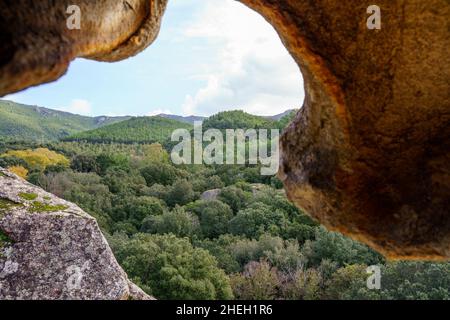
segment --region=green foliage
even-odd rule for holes
[[[100,175],[104,175],[107,173],[108,169],[113,168],[113,169],[126,171],[130,168],[129,165],[129,157],[123,154],[99,154],[96,159],[96,163],[99,168],[99,171]]]
[[[152,163],[145,167],[140,171],[146,182],[148,186],[152,186],[154,184],[168,185],[172,185],[178,177],[181,177],[179,170],[168,164],[164,163]]]
[[[16,165],[29,171],[28,180],[59,196],[78,205],[96,218],[102,230],[110,242],[118,260],[133,280],[148,292],[160,299],[206,299],[233,298],[248,299],[266,298],[271,299],[449,299],[450,276],[449,263],[422,263],[410,262],[386,263],[380,255],[363,245],[339,234],[325,230],[287,200],[285,193],[277,188],[280,182],[271,178],[259,177],[256,166],[173,166],[168,160],[168,153],[158,144],[131,144],[71,142],[54,142],[46,144],[0,142],[0,153],[46,148],[71,160],[70,166],[54,164],[45,165],[45,170],[34,168],[22,159],[10,155],[0,158],[0,164]],[[368,290],[366,284],[366,266],[380,264],[382,272],[382,290]],[[205,190],[221,189],[217,201],[196,201]],[[18,204],[5,199],[0,199],[0,215]],[[38,211],[61,210],[41,202],[34,204]]]
[[[249,114],[239,110],[234,111],[229,111],[221,112],[217,114],[210,117],[203,122],[203,130],[212,129],[217,129],[221,130],[228,129],[267,129],[276,128],[276,122],[272,120],[262,117]]]
[[[94,130],[78,133],[64,139],[66,141],[82,141],[94,143],[156,143],[154,142],[164,143],[169,140],[173,131],[177,129],[186,129],[190,130],[192,126],[184,122],[158,117],[138,117],[99,128]]]
[[[336,271],[328,282],[326,290],[324,294],[326,299],[341,300],[368,300],[377,299],[377,292],[373,290],[368,290],[366,283],[368,276],[366,272],[367,265],[352,264],[344,267]]]
[[[315,269],[306,269],[298,268],[292,273],[288,275],[283,274],[280,276],[282,283],[280,287],[280,291],[279,295],[288,300],[318,300],[322,298],[322,289],[321,285],[323,281],[323,277],[320,271]]]
[[[270,266],[270,264],[264,261],[259,262],[252,262],[247,265],[243,274],[236,274],[231,277],[231,284],[233,288],[233,291],[237,299],[246,300],[274,300],[278,295],[280,281],[277,269]]]
[[[293,110],[281,118],[280,119],[278,122],[278,125],[280,129],[283,129],[287,127],[292,121],[295,117],[298,111],[299,110]]]
[[[191,210],[200,218],[200,224],[202,233],[204,237],[209,238],[215,238],[223,234],[228,233],[228,225],[233,216],[233,213],[230,207],[226,204],[220,201],[216,200],[210,201],[199,201],[187,207]]]
[[[166,198],[166,203],[173,208],[176,204],[182,206],[187,204],[192,201],[197,197],[195,193],[191,184],[187,180],[183,179],[179,179],[173,184],[171,188],[168,192]]]
[[[41,141],[56,140],[79,132],[96,128],[127,119],[124,117],[110,118],[112,117],[98,117],[94,118],[76,115],[40,107],[23,105],[8,101],[0,100],[0,135],[1,139],[16,140]]]
[[[302,250],[308,262],[308,266],[317,266],[321,264],[322,259],[329,259],[336,262],[339,266],[343,266],[347,264],[362,264],[373,265],[384,262],[382,256],[368,247],[343,236],[338,233],[327,231],[324,227],[316,228],[315,240],[306,242]]]
[[[82,155],[75,155],[71,160],[71,169],[78,172],[87,173],[101,173],[101,166],[99,162],[97,162],[97,158],[93,156],[81,154]]]
[[[171,233],[179,237],[191,237],[194,235],[199,233],[199,221],[197,217],[184,210],[184,208],[176,206],[173,210],[169,212],[165,212],[161,215],[153,216],[149,216],[145,218],[142,224],[141,231],[146,233],[155,234],[167,234]]]
[[[421,300],[450,300],[450,263],[411,262],[392,262],[381,267],[382,281],[381,299]]]
[[[147,292],[156,296],[161,299],[229,299],[233,297],[228,277],[217,266],[217,261],[205,250],[192,247],[188,240],[178,238],[173,235],[151,235],[137,234],[129,240],[119,235],[111,238],[110,242],[115,251],[118,260],[133,280],[147,288]]]
[[[242,209],[246,204],[249,200],[251,196],[251,193],[245,191],[235,186],[230,186],[221,190],[219,197],[219,199],[230,206],[235,213]]]
[[[244,235],[249,238],[257,238],[266,232],[270,232],[278,235],[280,229],[287,223],[282,211],[278,210],[273,210],[273,208],[262,203],[258,203],[254,202],[245,209],[240,210],[235,217],[230,222],[230,233],[237,235]]]
[[[23,167],[27,169],[30,169],[28,165],[24,160],[14,156],[3,156],[1,157],[0,158],[0,167],[6,168],[13,167],[19,167],[17,166]]]
[[[233,254],[231,248],[233,244],[240,240],[240,238],[227,234],[215,239],[207,239],[199,240],[194,242],[195,246],[203,248],[209,252],[217,259],[219,267],[224,270],[227,274],[231,274],[239,272],[242,270],[243,266],[241,266]]]
[[[138,197],[136,196],[128,196],[116,202],[115,206],[112,210],[111,216],[114,221],[118,222],[122,221],[126,221],[135,226],[137,230],[141,229],[143,222],[147,217],[152,216],[162,215],[165,210],[165,205],[162,201],[158,199],[153,197],[143,196]]]

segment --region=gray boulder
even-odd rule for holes
[[[90,216],[74,204],[60,199],[25,181],[0,167],[0,300],[52,300],[56,299],[69,300],[77,299],[90,300],[152,299],[130,281],[124,271],[118,264],[95,219]]]

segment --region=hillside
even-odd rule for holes
[[[203,126],[204,130],[212,128],[219,129],[244,129],[251,128],[255,129],[264,128],[277,128],[277,122],[267,118],[259,116],[252,115],[240,110],[233,111],[229,111],[221,112],[217,114],[210,117],[203,122]]]
[[[183,116],[168,114],[160,114],[156,116],[158,116],[164,118],[175,120],[182,122],[185,122],[190,124],[194,124],[194,122],[199,121],[203,121],[207,118],[206,117],[198,116],[193,116],[195,115],[189,116]]]
[[[285,126],[286,117],[292,110],[270,117],[255,116],[241,111],[228,111],[219,113],[208,118],[197,116],[182,117],[184,116],[162,114],[155,117],[143,117],[139,118],[123,117],[109,117],[105,116],[93,117],[83,116],[55,110],[43,107],[25,105],[0,99],[0,139],[4,141],[20,140],[25,141],[49,141],[56,140],[77,141],[82,140],[90,142],[122,142],[126,143],[135,142],[163,142],[167,140],[174,129],[181,128],[190,129],[195,121],[203,121],[204,130],[211,128],[225,129],[246,128],[281,128]]]
[[[287,117],[285,116],[290,116],[293,112],[297,112],[299,110],[297,109],[289,109],[282,113],[272,116],[264,117],[270,119],[270,120],[279,121],[283,118]]]
[[[69,113],[36,106],[30,106],[3,100],[0,100],[0,138],[3,140],[28,140],[39,141],[56,140],[80,132],[94,129],[128,119],[130,117],[108,117],[104,116],[98,117],[90,117],[77,115]]]
[[[177,129],[191,129],[192,125],[182,122],[157,116],[155,117],[140,117],[134,118],[97,129],[79,133],[63,139],[66,141],[83,141],[95,143],[101,142],[132,143],[152,143],[157,142],[164,143],[169,139],[173,131]]]

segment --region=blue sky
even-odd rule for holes
[[[273,28],[261,16],[234,0],[170,0],[159,37],[152,45],[139,55],[120,62],[107,63],[78,59],[71,63],[68,73],[56,82],[47,84],[4,97],[17,102],[47,107],[91,116],[104,115],[154,115],[162,112],[184,115],[210,115],[224,110],[241,109],[257,115],[273,115],[292,108],[299,108],[304,100],[303,83],[299,69],[282,44]]]

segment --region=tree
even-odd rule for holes
[[[285,299],[290,300],[316,300],[320,299],[321,295],[321,289],[320,285],[322,281],[322,277],[319,271],[315,269],[307,269],[299,268],[291,273],[282,275],[282,280],[281,291],[280,295]]]
[[[188,181],[183,179],[184,180],[177,180],[172,186],[168,192],[166,198],[166,202],[170,207],[174,207],[176,205],[185,205],[195,199],[196,195],[193,190],[192,185]]]
[[[158,235],[138,234],[129,239],[119,234],[109,239],[119,262],[124,268],[129,276],[138,284],[143,286],[148,293],[159,299],[166,299],[193,300],[197,299],[212,300],[217,299],[226,300],[234,298],[232,292],[228,278],[223,271],[218,268],[216,259],[203,249],[193,248],[187,239],[180,239],[172,235]]]
[[[369,290],[367,287],[367,280],[366,265],[352,264],[354,265],[349,265],[338,270],[333,275],[327,284],[327,286],[323,298],[337,300],[373,300],[379,298],[379,292],[376,290]]]
[[[368,247],[343,236],[338,233],[327,231],[324,227],[316,228],[315,240],[311,241],[311,240],[306,241],[302,249],[302,253],[307,260],[308,267],[319,266],[323,259],[328,259],[337,262],[339,266],[343,266],[347,264],[360,264],[375,265],[383,262],[382,256]]]
[[[281,238],[267,234],[263,234],[258,240],[241,239],[237,238],[233,242],[228,245],[229,251],[239,264],[243,267],[251,261],[258,261],[263,259],[269,262],[280,270],[290,272],[304,265],[304,259],[299,249],[298,243],[295,241],[285,241]]]
[[[143,197],[130,196],[120,200],[115,206],[113,210],[112,216],[115,221],[127,221],[135,226],[139,230],[141,227],[145,218],[149,216],[156,216],[161,215],[165,212],[165,207],[161,200],[156,198],[143,196]]]
[[[270,266],[270,265],[267,261],[256,262],[252,261],[246,266],[243,274],[238,274],[232,275],[230,279],[234,294],[237,299],[244,300],[273,300],[277,297],[280,284],[280,281],[277,269]]]
[[[134,195],[139,195],[147,188],[145,181],[142,176],[138,174],[133,170],[129,170],[127,171],[122,168],[118,167],[111,167],[106,170],[103,177],[102,182],[109,187],[110,191],[115,194],[120,194],[122,197]]]
[[[231,246],[241,238],[233,236],[229,234],[219,236],[217,239],[204,239],[195,241],[195,246],[205,249],[217,259],[219,267],[224,270],[228,274],[236,273],[242,270],[241,266],[237,260],[233,255],[231,250]]]
[[[237,235],[244,235],[250,238],[259,238],[259,236],[268,231],[274,234],[278,234],[281,226],[282,228],[286,223],[283,213],[277,210],[275,211],[270,207],[261,203],[252,203],[249,207],[238,212],[238,213],[230,222],[230,233]]]
[[[147,166],[141,170],[141,174],[145,179],[148,186],[151,186],[155,184],[159,184],[165,186],[172,185],[178,177],[177,169],[170,165],[165,163],[152,163]]]
[[[190,206],[189,205],[189,210],[196,213],[200,219],[200,223],[203,236],[207,238],[215,238],[219,236],[228,232],[228,226],[229,222],[233,217],[233,213],[230,207],[226,204],[218,200],[211,200],[205,201],[201,200],[196,202]]]
[[[194,191],[202,193],[208,190],[216,189],[220,189],[224,187],[224,184],[219,176],[215,175],[208,177],[201,176],[195,175],[194,177],[190,179],[192,183]]]
[[[221,190],[221,192],[219,196],[219,200],[229,205],[235,213],[242,209],[250,199],[251,195],[250,193],[246,192],[239,188],[234,186],[230,186],[225,188]]]
[[[141,231],[144,232],[154,234],[166,234],[171,233],[179,237],[191,237],[199,232],[199,221],[197,217],[187,212],[181,207],[176,206],[171,212],[166,212],[161,215],[155,216],[149,216],[143,220]]]
[[[21,166],[12,166],[7,169],[11,172],[24,179],[26,179],[28,174],[28,170],[25,168]]]
[[[92,172],[97,173],[101,173],[101,170],[100,166],[97,162],[95,157],[90,155],[75,155],[71,160],[71,168],[75,171],[86,173],[90,173]]]
[[[129,164],[129,159],[126,155],[122,154],[108,154],[104,153],[99,155],[96,158],[96,162],[98,165],[100,170],[100,174],[103,175],[106,173],[109,168],[113,168],[114,167],[118,169],[120,169],[124,171],[128,171],[130,167]]]
[[[390,262],[381,267],[382,279],[382,286],[381,291],[383,299],[406,300],[419,299],[446,300],[450,299],[450,263],[411,262],[399,261],[401,262]]]

